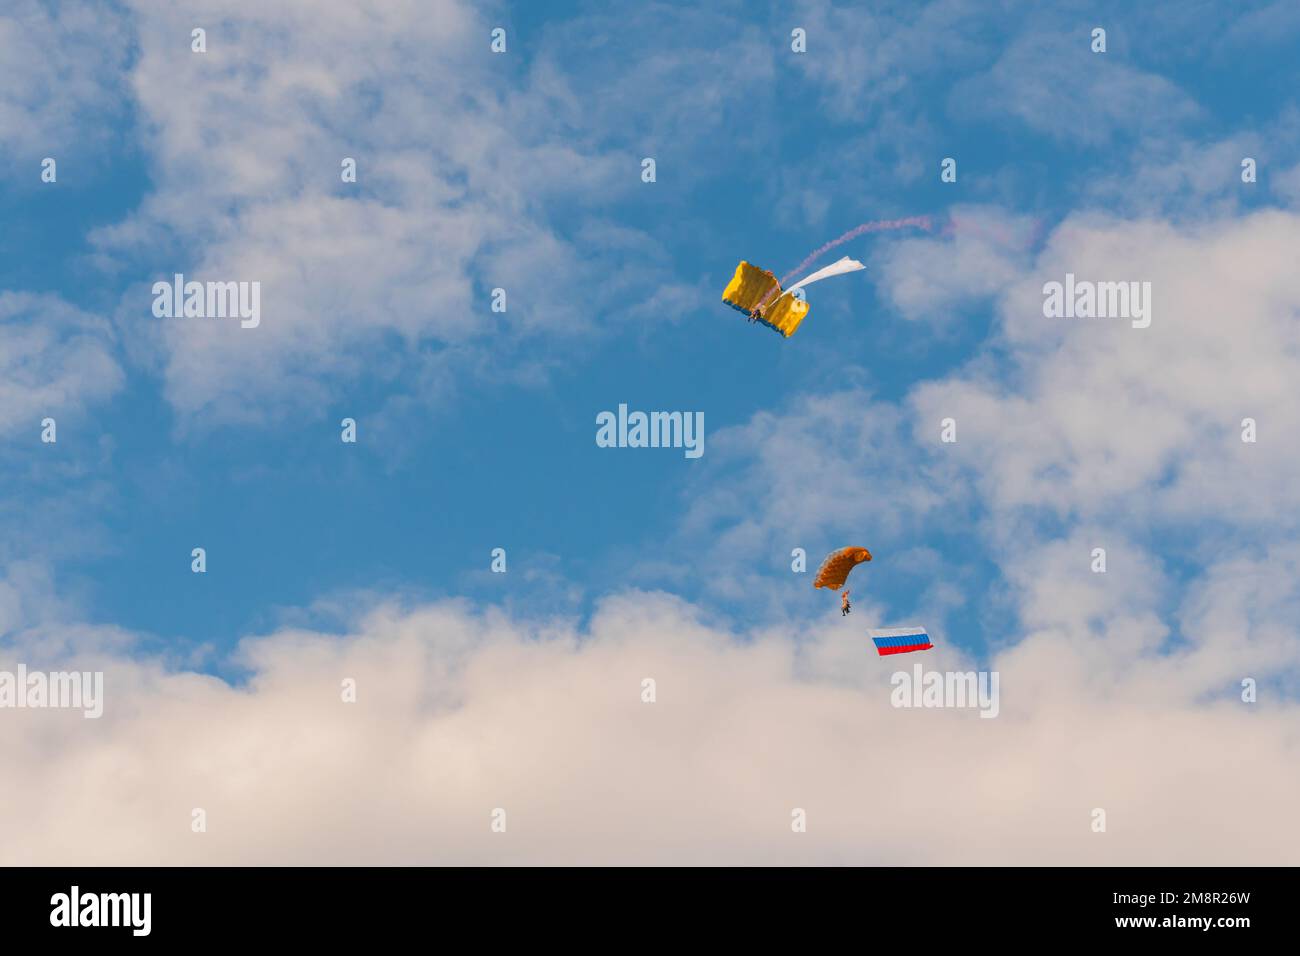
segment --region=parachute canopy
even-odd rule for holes
[[[896,628],[872,629],[867,632],[872,639],[880,656],[931,649],[933,646],[925,629],[921,627],[900,627]]]
[[[827,588],[838,590],[844,585],[851,571],[860,563],[871,560],[871,553],[864,547],[846,547],[827,556],[819,569],[813,584],[814,588]]]
[[[780,282],[773,273],[742,260],[722,296],[724,302],[788,338],[793,334],[810,311],[810,307],[802,297],[792,294],[797,290],[822,279],[864,269],[864,264],[845,256],[838,261],[804,278],[786,290],[782,290]]]
[[[722,298],[724,302],[786,337],[792,335],[809,311],[807,303],[791,294],[782,292],[779,282],[773,273],[759,268],[741,260],[731,281],[724,291]]]

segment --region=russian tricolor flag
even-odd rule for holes
[[[868,630],[880,656],[931,649],[933,646],[925,629],[920,627],[900,627]]]

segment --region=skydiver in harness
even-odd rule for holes
[[[850,591],[847,588],[842,594],[842,616],[847,616],[851,610],[851,604],[849,598]]]
[[[766,293],[749,314],[749,322],[763,321],[763,312],[773,297],[773,295],[779,291],[779,284],[777,284]]]

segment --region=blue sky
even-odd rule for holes
[[[631,251],[610,255],[591,278],[551,290],[594,326],[582,341],[537,343],[545,374],[532,381],[451,381],[447,397],[414,403],[391,438],[372,428],[387,399],[411,392],[412,382],[367,368],[327,386],[324,401],[272,425],[231,425],[198,412],[182,423],[162,395],[158,373],[115,349],[127,376],[123,389],[97,407],[62,415],[57,449],[36,443],[38,421],[10,431],[5,465],[14,497],[46,502],[94,485],[103,490],[45,539],[33,528],[24,546],[49,553],[59,582],[84,594],[88,615],[175,641],[222,641],[267,627],[279,608],[352,589],[379,587],[552,605],[521,573],[537,564],[558,572],[584,592],[572,611],[588,611],[592,595],[627,584],[655,586],[629,556],[661,548],[696,483],[725,482],[710,453],[692,462],[673,452],[604,451],[593,446],[595,413],[618,406],[704,411],[710,437],[761,412],[778,413],[831,379],[862,385],[879,401],[896,402],[913,387],[990,352],[988,303],[961,304],[935,328],[900,317],[868,272],[818,286],[812,318],[790,342],[742,322],[717,300],[738,259],[747,258],[783,273],[813,248],[866,219],[927,214],[942,223],[954,207],[987,203],[1048,228],[1072,210],[1097,176],[1126,176],[1144,125],[1109,119],[1110,105],[1094,102],[1055,120],[1105,137],[1085,145],[1007,115],[988,99],[975,114],[960,103],[1019,35],[1046,34],[1073,58],[1068,68],[1157,77],[1199,105],[1196,118],[1159,124],[1192,141],[1212,142],[1287,112],[1294,66],[1279,46],[1272,70],[1230,55],[1226,17],[1181,15],[1183,31],[1163,44],[1120,7],[1023,16],[1012,9],[976,18],[954,60],[890,74],[901,90],[890,102],[852,77],[823,79],[788,49],[791,26],[816,21],[783,8],[753,4],[703,21],[742,34],[755,60],[735,67],[751,78],[739,92],[718,84],[707,99],[669,77],[628,90],[627,125],[578,129],[627,180],[609,194],[587,193],[578,207],[544,207],[540,221],[581,257],[602,252],[582,231],[594,221],[639,234],[658,266],[651,274]],[[131,217],[156,187],[155,159],[142,144],[142,111],[126,106],[85,137],[58,144],[59,183],[42,185],[33,171],[45,148],[11,151],[0,197],[7,225],[1,278],[6,288],[50,293],[94,315],[112,311],[125,339],[148,338],[157,325],[137,284],[196,268],[195,259],[163,250],[96,268],[90,235]],[[509,53],[480,57],[494,97],[527,95],[531,68],[561,59],[566,83],[581,97],[669,56],[710,48],[710,38],[675,24],[671,4],[652,7],[615,35],[590,33],[593,58],[562,55],[596,5],[547,3],[486,18],[509,29]],[[816,555],[850,542],[866,542],[879,553],[868,586],[893,615],[912,613],[922,584],[894,566],[893,554],[918,545],[944,552],[963,535],[950,528],[914,527],[895,535],[851,520],[836,528],[789,528],[790,541]],[[547,323],[546,306],[531,303],[529,280],[470,261],[473,296],[457,321],[472,329],[492,322],[487,290],[505,286],[512,305]],[[749,556],[803,612],[817,606],[793,586],[787,550]],[[950,563],[980,604],[997,581],[976,551]],[[625,322],[618,312],[653,299],[665,279],[687,291],[666,306]],[[823,48],[889,35],[866,27],[855,37],[813,32],[806,60],[823,58]],[[837,252],[868,259],[904,236],[885,234],[856,239]],[[492,547],[507,547],[512,572],[504,578],[481,576]],[[592,302],[588,285],[625,270],[616,298]],[[978,646],[988,635],[969,618],[950,630],[953,640]],[[702,567],[679,585],[686,598],[711,601]],[[338,441],[338,421],[356,416],[362,441],[352,448]],[[1108,52],[1090,54],[1088,32],[1094,22],[1108,28]],[[197,545],[209,550],[209,573],[191,575],[188,554]],[[940,183],[938,162],[947,155],[959,161],[958,183]],[[656,157],[658,182],[639,183],[641,156]],[[1242,205],[1268,203],[1268,172]],[[1090,202],[1086,207],[1125,216],[1126,204]],[[690,547],[663,556],[691,566]],[[338,164],[334,156],[318,156],[322,177]],[[655,119],[656,105],[671,99],[670,117]],[[533,344],[501,351],[531,359]],[[363,178],[373,157],[356,147]]]
[[[429,7],[245,10],[239,4],[21,3],[0,21],[10,81],[0,99],[0,348],[12,387],[0,427],[0,580],[8,641],[61,621],[130,634],[134,656],[238,680],[249,671],[240,641],[303,626],[341,633],[378,600],[419,607],[450,600],[522,621],[562,620],[583,635],[611,599],[661,591],[745,645],[777,633],[796,647],[858,641],[868,625],[926,624],[944,645],[973,660],[1095,640],[1171,668],[1178,649],[1200,649],[1229,607],[1252,608],[1260,679],[1294,691],[1297,669],[1277,634],[1294,599],[1283,583],[1270,590],[1240,569],[1293,566],[1292,457],[1277,441],[1294,417],[1287,382],[1296,292],[1280,262],[1300,199],[1297,16],[1289,4],[1039,4],[647,3],[464,4],[446,0]],[[923,215],[957,230],[864,235],[822,258],[859,257],[868,270],[811,288],[812,315],[789,341],[743,320],[719,298],[740,258],[784,274],[814,248],[867,220]],[[1067,273],[1154,281],[1160,313],[1146,339],[1125,324],[1064,327],[1041,317],[1040,286]],[[153,317],[150,284],[173,275],[262,282],[261,327]],[[705,453],[597,448],[595,415],[618,408],[704,412]],[[835,598],[808,587],[823,554],[858,543],[876,556],[852,581],[859,611],[841,623]],[[1235,434],[1243,415],[1260,417],[1267,440],[1248,461]],[[1113,571],[1103,585],[1084,572],[1096,543],[1106,542]],[[1230,693],[1188,663],[1191,696]],[[944,416],[958,417],[958,446],[936,440]],[[810,574],[790,573],[793,547],[807,549]],[[44,416],[58,419],[57,445],[39,441]],[[192,27],[206,26],[208,53],[190,52]],[[342,157],[357,159],[358,183],[339,181]],[[508,550],[507,574],[487,571],[495,547]],[[357,419],[358,444],[340,442],[342,418]],[[57,158],[58,182],[40,182],[43,157]],[[193,547],[207,549],[207,573],[190,573]],[[958,160],[957,183],[939,181],[944,157]],[[507,29],[507,53],[488,49],[495,26]],[[1258,161],[1258,183],[1240,181],[1245,156]],[[495,287],[507,289],[507,314],[489,310]],[[807,53],[791,52],[791,29],[807,30]],[[657,182],[641,182],[642,158],[655,158]],[[1093,28],[1106,29],[1106,52],[1089,50]]]

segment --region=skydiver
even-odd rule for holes
[[[851,604],[849,598],[850,591],[847,588],[842,594],[842,616],[845,616],[851,612]]]

